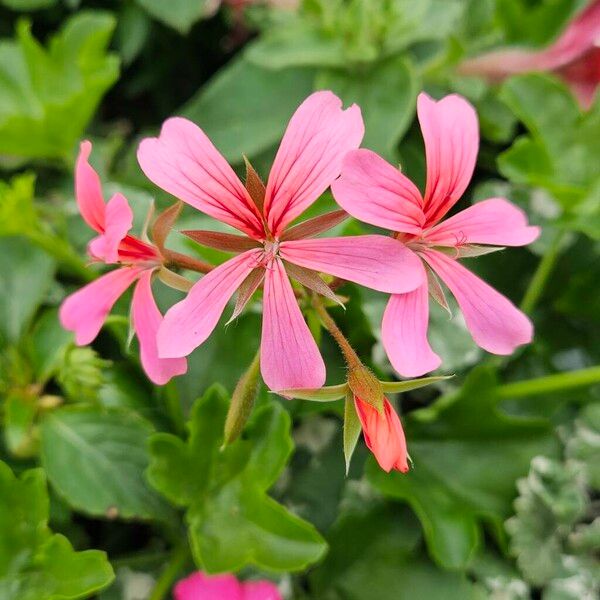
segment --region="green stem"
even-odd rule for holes
[[[525,313],[529,314],[533,311],[543,292],[548,279],[561,252],[561,247],[565,234],[565,230],[559,230],[556,234],[547,251],[541,259],[529,285],[521,304],[521,308]]]
[[[497,395],[501,398],[519,398],[563,391],[584,387],[600,383],[600,366],[595,366],[590,368],[569,372],[555,374],[543,377],[501,385],[497,389]]]
[[[184,568],[188,560],[188,548],[186,543],[175,548],[172,553],[169,561],[159,577],[151,594],[148,600],[162,600],[167,597],[177,577]]]

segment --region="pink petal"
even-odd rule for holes
[[[555,42],[545,49],[538,51],[511,48],[491,52],[465,61],[460,67],[460,72],[467,75],[480,75],[494,80],[498,80],[512,74],[533,71],[545,71],[558,69],[577,59],[596,45],[600,35],[600,0],[593,0],[567,27]]]
[[[274,583],[267,581],[247,581],[242,584],[243,594],[243,600],[282,600],[282,598],[277,587]]]
[[[364,235],[339,238],[324,238],[306,239],[282,242],[280,246],[280,256],[290,262],[306,268],[336,276],[381,291],[391,293],[401,293],[413,290],[424,282],[424,270],[418,257],[403,244],[392,238],[379,235]]]
[[[133,223],[133,214],[127,200],[123,195],[118,193],[113,196],[106,205],[105,222],[105,229],[103,234],[92,240],[89,246],[90,254],[95,258],[102,260],[107,263],[116,263],[119,259],[119,245],[131,228]]]
[[[233,258],[222,264],[201,278],[191,289],[185,299],[176,304],[168,310],[158,331],[158,345],[160,358],[174,358],[186,356],[207,339],[217,324],[222,313],[231,297],[253,268],[257,266],[261,250],[251,250]]]
[[[173,592],[174,600],[244,600],[244,598],[241,586],[234,576],[230,574],[226,574],[209,576],[201,572],[197,572],[178,582],[175,586]]]
[[[292,117],[283,138],[272,167],[266,188],[265,213],[269,227],[274,236],[280,235],[286,225],[298,216],[320,196],[340,174],[343,158],[348,151],[358,148],[364,135],[364,128],[359,107],[354,105],[343,111],[341,100],[330,91],[320,91],[309,96],[300,106]]]
[[[331,186],[334,198],[341,207],[354,217],[364,222],[393,231],[420,234],[425,221],[425,216],[422,209],[423,200],[417,187],[397,169],[373,152],[364,148],[348,153],[344,159],[341,176]]]
[[[91,166],[88,159],[92,149],[92,144],[88,141],[83,141],[80,145],[80,151],[77,159],[75,173],[75,194],[80,213],[87,224],[93,229],[100,233],[104,232],[105,216],[105,207],[100,180],[96,172]]]
[[[443,254],[433,250],[427,250],[421,254],[448,287],[456,298],[464,316],[468,328],[476,343],[484,349],[492,353],[502,355],[511,354],[518,346],[532,342],[533,326],[529,318],[513,305],[509,300],[457,262]]]
[[[164,121],[159,138],[147,138],[142,141],[138,149],[138,160],[141,167],[150,180],[163,189],[201,211],[244,232],[255,239],[262,239],[263,229],[259,213],[245,188],[233,170],[200,128],[187,119],[176,117]]]
[[[385,350],[394,369],[404,377],[413,377],[422,375],[439,367],[441,359],[430,347],[427,337],[429,309],[428,286],[427,281],[411,293],[391,295],[382,319],[382,339]]]
[[[113,306],[117,300],[140,275],[144,269],[139,267],[123,267],[110,272],[100,277],[82,288],[65,299],[60,307],[59,316],[61,324],[65,329],[75,332],[75,340],[78,345],[86,345],[95,339]]]
[[[600,47],[594,47],[571,63],[558,70],[557,74],[565,80],[583,108],[587,110],[591,107],[600,83]]]
[[[321,387],[325,381],[325,366],[318,348],[302,315],[287,275],[280,259],[276,258],[267,268],[264,287],[262,339],[261,344],[261,372],[266,385],[272,390]]]
[[[384,397],[384,410],[382,415],[371,405],[355,396],[355,406],[362,426],[364,439],[367,446],[372,452],[381,468],[387,472],[394,469],[404,473],[408,472],[407,450],[405,437],[399,417],[388,400]]]
[[[449,210],[462,195],[470,182],[475,165],[479,142],[478,120],[474,109],[465,99],[457,95],[450,95],[436,102],[423,92],[418,96],[417,109],[425,145],[427,169],[427,180],[424,204],[428,224],[433,225]]]
[[[132,303],[132,311],[133,325],[139,341],[142,366],[151,381],[158,385],[165,385],[172,377],[183,374],[187,371],[187,360],[183,358],[159,358],[157,346],[157,334],[159,326],[162,320],[162,316],[153,297],[151,286],[152,270],[148,269],[143,272],[135,286]]]
[[[423,235],[428,243],[445,246],[454,246],[472,243],[505,246],[520,246],[529,244],[539,236],[541,228],[534,226],[529,226],[526,213],[515,205],[502,198],[493,198],[478,203],[441,222]]]

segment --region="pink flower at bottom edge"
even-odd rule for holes
[[[426,188],[424,195],[403,173],[369,150],[354,150],[346,156],[341,176],[331,187],[337,203],[357,219],[395,231],[397,240],[421,258],[428,269],[428,280],[411,292],[391,295],[382,322],[382,340],[391,364],[401,375],[409,377],[421,375],[438,367],[441,361],[431,348],[427,338],[429,315],[428,295],[438,299],[443,293],[436,274],[456,298],[474,341],[482,348],[492,353],[503,355],[512,353],[516,347],[531,341],[534,330],[530,320],[506,298],[460,264],[457,259],[484,253],[479,245],[504,246],[523,246],[538,238],[539,228],[528,225],[526,213],[505,199],[493,198],[478,203],[442,221],[443,217],[461,197],[468,185],[474,170],[479,140],[477,116],[472,106],[460,96],[450,95],[437,102],[422,93],[418,99],[418,115],[425,143],[427,174]]]
[[[105,204],[98,175],[88,162],[92,144],[86,141],[82,143],[75,170],[75,195],[81,215],[88,225],[99,234],[87,247],[93,260],[110,264],[118,264],[119,268],[101,276],[69,296],[62,303],[59,312],[59,317],[62,327],[75,333],[75,340],[78,345],[87,345],[95,339],[116,301],[136,281],[132,303],[133,326],[139,340],[142,366],[152,382],[161,385],[167,383],[172,377],[187,372],[187,360],[182,358],[167,359],[159,358],[156,343],[157,331],[162,318],[151,291],[152,273],[161,266],[162,258],[156,248],[129,234],[133,220],[133,214],[125,197],[117,193]]]
[[[485,77],[493,81],[499,81],[511,75],[535,71],[553,72],[565,81],[584,109],[591,105],[597,89],[600,84],[600,8],[600,0],[592,0],[570,23],[554,43],[542,50],[532,50],[509,48],[490,52],[464,61],[458,68],[461,74]]]
[[[210,576],[199,571],[176,583],[173,592],[175,600],[282,600],[279,592],[274,583],[265,580],[240,582],[231,574],[226,574]]]
[[[186,119],[172,118],[165,122],[158,138],[143,139],[138,150],[138,160],[143,171],[155,184],[201,211],[239,230],[244,236],[227,236],[231,251],[240,253],[200,279],[185,298],[167,312],[158,332],[159,353],[164,357],[184,357],[210,337],[233,293],[240,288],[240,297],[246,301],[264,281],[263,318],[261,345],[261,370],[264,381],[273,390],[321,387],[325,379],[325,365],[299,307],[289,277],[304,283],[299,270],[319,285],[318,271],[385,292],[400,293],[415,289],[424,279],[424,271],[415,255],[389,237],[374,235],[327,238],[311,238],[333,226],[329,221],[318,229],[288,226],[318,199],[340,173],[343,159],[348,151],[359,147],[364,131],[360,110],[355,104],[343,111],[341,100],[331,92],[321,91],[310,95],[292,116],[272,166],[262,200],[256,203],[230,166],[199,127]]]

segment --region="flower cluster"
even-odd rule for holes
[[[292,116],[265,185],[249,163],[244,184],[199,127],[182,117],[167,119],[158,137],[142,140],[137,155],[142,170],[153,183],[180,200],[238,232],[184,231],[198,243],[235,254],[220,266],[207,265],[165,249],[165,225],[172,226],[177,211],[171,211],[154,230],[154,244],[130,235],[133,215],[125,197],[117,193],[105,205],[98,176],[88,162],[91,144],[83,142],[75,173],[76,198],[84,221],[99,234],[88,246],[92,260],[119,266],[66,299],[59,314],[64,327],[75,332],[77,344],[88,344],[96,337],[115,302],[133,282],[132,322],[140,344],[142,365],[151,380],[159,385],[187,371],[186,357],[209,338],[236,290],[237,299],[232,319],[239,315],[255,292],[262,289],[263,313],[259,368],[266,386],[288,397],[301,390],[319,390],[325,383],[326,367],[298,303],[313,305],[342,350],[348,366],[348,392],[366,441],[384,470],[408,471],[406,444],[399,417],[383,394],[383,388],[356,356],[326,310],[321,298],[341,302],[334,290],[340,282],[349,281],[391,295],[382,323],[383,343],[392,365],[403,376],[419,376],[440,366],[440,360],[427,341],[428,297],[446,304],[440,279],[456,298],[475,342],[490,353],[507,354],[532,339],[532,324],[511,302],[460,264],[459,259],[481,254],[503,247],[530,244],[539,234],[519,208],[502,198],[491,198],[441,221],[466,191],[475,166],[479,140],[477,116],[468,102],[455,94],[436,102],[423,93],[418,100],[418,114],[425,144],[427,179],[424,194],[396,168],[369,150],[359,148],[365,131],[359,106],[345,108],[333,92],[319,91],[307,98]],[[162,317],[152,296],[151,283],[155,273],[181,278],[167,267],[192,268],[205,274],[194,284],[174,286],[190,291]],[[316,237],[349,216],[392,232],[344,237]],[[297,223],[297,219],[329,188],[342,209]]]

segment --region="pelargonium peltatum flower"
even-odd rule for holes
[[[232,574],[206,575],[201,572],[196,572],[176,584],[173,591],[174,600],[283,600],[275,584],[266,580],[239,582]]]
[[[60,322],[65,329],[75,332],[75,340],[78,345],[87,345],[96,338],[114,304],[133,282],[137,281],[132,298],[132,316],[133,326],[139,340],[142,366],[150,379],[156,384],[163,385],[174,376],[186,373],[187,361],[183,358],[159,358],[156,344],[156,335],[162,317],[152,295],[151,282],[153,272],[161,266],[162,258],[157,248],[129,234],[133,221],[133,214],[126,198],[117,192],[105,205],[99,177],[88,161],[92,147],[90,142],[84,140],[81,144],[75,172],[75,193],[79,210],[85,222],[99,234],[88,246],[88,252],[93,261],[109,264],[118,264],[119,268],[101,276],[65,299],[59,310]]]
[[[341,177],[331,186],[335,199],[350,214],[365,222],[395,231],[397,240],[418,255],[428,267],[428,278],[417,290],[391,296],[385,311],[382,324],[382,341],[392,365],[403,376],[417,376],[437,368],[441,361],[430,347],[427,337],[429,315],[428,292],[443,303],[443,292],[434,274],[438,275],[455,297],[463,313],[468,328],[477,345],[490,352],[501,355],[511,354],[516,347],[531,342],[533,331],[531,321],[506,298],[460,264],[457,259],[487,252],[478,244],[498,246],[521,246],[531,243],[539,234],[539,228],[528,225],[525,213],[504,198],[493,198],[478,203],[441,222],[440,221],[460,198],[468,185],[475,167],[479,138],[477,116],[472,106],[460,96],[450,95],[437,102],[422,92],[418,99],[418,116],[425,142],[427,178],[424,196],[406,176],[373,152],[363,149],[349,153],[344,162]]]
[[[515,48],[508,48],[487,53],[464,61],[459,67],[459,72],[465,75],[475,75],[485,77],[493,81],[499,81],[510,75],[534,71],[553,72],[565,81],[579,101],[582,107],[587,108],[591,105],[600,82],[600,0],[592,0],[571,22],[554,43],[542,50],[530,50]]]
[[[363,435],[366,444],[373,454],[381,468],[389,473],[392,469],[405,473],[409,470],[406,440],[400,418],[387,398],[384,397],[382,414],[372,405],[362,400],[354,394],[355,407],[362,427]]]
[[[184,118],[171,118],[164,123],[159,137],[143,140],[138,151],[138,160],[144,172],[155,184],[201,211],[241,231],[245,236],[227,235],[227,248],[241,253],[214,269],[195,284],[186,298],[168,311],[158,333],[159,355],[172,358],[186,356],[206,340],[215,327],[233,293],[240,287],[238,303],[243,304],[264,281],[263,319],[261,346],[261,370],[264,381],[273,390],[296,388],[319,388],[325,381],[325,365],[296,300],[288,275],[313,289],[328,288],[315,272],[322,272],[384,292],[401,293],[413,290],[423,282],[423,271],[414,254],[388,237],[376,235],[312,239],[308,238],[329,228],[335,220],[325,215],[291,228],[287,227],[316,200],[339,175],[344,155],[360,145],[364,132],[360,109],[355,105],[343,111],[340,99],[330,92],[322,91],[313,94],[302,103],[290,121],[271,169],[266,187],[251,194],[200,128]],[[198,233],[196,239],[209,238],[224,240],[223,234]]]

